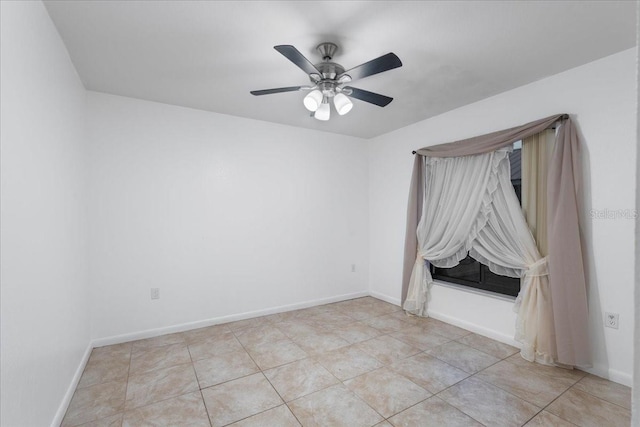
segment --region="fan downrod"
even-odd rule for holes
[[[338,49],[338,47],[336,44],[329,42],[323,42],[317,46],[317,49],[320,53],[322,57],[323,61],[331,61],[332,58],[335,53]]]

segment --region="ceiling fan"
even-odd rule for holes
[[[311,86],[297,86],[251,91],[250,93],[257,96],[278,93],[305,90],[310,91],[303,100],[304,105],[316,119],[325,121],[330,119],[330,103],[331,98],[338,114],[343,115],[352,110],[353,104],[349,97],[355,98],[382,107],[388,105],[394,98],[346,85],[354,80],[360,79],[402,66],[400,59],[393,53],[389,53],[345,71],[344,67],[331,61],[338,47],[335,43],[325,42],[316,47],[322,57],[322,62],[314,65],[293,46],[289,45],[279,45],[273,47],[297,66],[307,73],[312,84]]]

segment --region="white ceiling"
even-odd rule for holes
[[[463,1],[459,2],[343,1],[330,2],[258,1],[77,1],[45,1],[47,8],[87,89],[261,120],[367,138],[373,137],[490,96],[635,46],[635,1]],[[336,42],[340,47],[333,60],[348,69],[389,52],[397,54],[403,62],[403,67],[353,82],[353,86],[393,97],[394,101],[384,109],[354,99],[354,108],[348,115],[338,116],[334,111],[329,123],[311,119],[301,100],[307,92],[292,92],[256,97],[249,94],[250,90],[310,84],[307,75],[272,48],[280,44],[293,44],[313,63],[321,62],[315,48],[322,41]]]

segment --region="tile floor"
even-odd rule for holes
[[[585,373],[531,364],[522,359],[515,348],[436,320],[408,317],[398,307],[370,297],[347,301],[94,349],[63,421],[62,426],[301,426],[576,426],[630,426],[630,389]]]

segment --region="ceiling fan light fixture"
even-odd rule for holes
[[[309,111],[314,112],[318,110],[322,103],[323,99],[323,95],[321,91],[316,89],[307,94],[303,100],[304,105]]]
[[[352,101],[345,95],[342,93],[337,93],[334,98],[334,105],[339,115],[344,115],[348,113],[352,109],[353,105]]]
[[[319,120],[324,121],[328,121],[330,118],[330,104],[327,102],[323,102],[318,108],[315,112],[315,113],[314,117]]]

